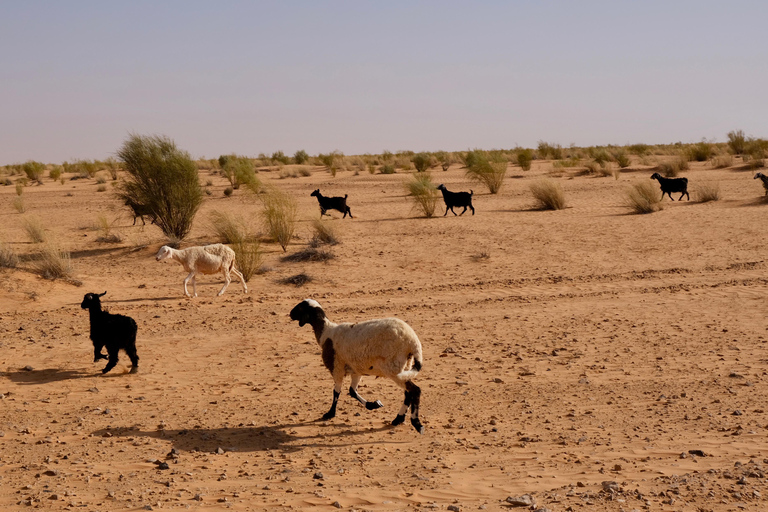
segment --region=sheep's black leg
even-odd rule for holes
[[[464,206],[464,208],[460,215],[463,215],[467,210],[467,206]]]
[[[403,423],[405,419],[405,415],[411,405],[412,401],[411,395],[406,382],[406,386],[404,402],[397,416],[391,423],[394,427]]]
[[[449,208],[447,205],[446,208],[444,215],[445,216],[447,215]]]
[[[367,401],[359,395],[357,389],[361,376],[359,375],[353,375],[351,385],[349,391],[350,396],[357,400],[365,406],[367,410],[374,410],[383,407],[383,404],[379,400],[373,401]]]
[[[336,391],[334,388],[333,395],[333,402],[331,407],[329,411],[322,416],[322,420],[329,420],[335,417],[336,413],[336,408],[339,396],[340,396],[340,391]]]
[[[475,214],[475,210],[473,206],[470,203],[469,207],[471,210],[473,216]]]
[[[115,367],[118,361],[118,350],[114,350],[116,351],[109,351],[109,360],[107,365],[102,371],[103,375],[107,373]]]
[[[424,434],[424,428],[419,419],[418,415],[419,415],[421,389],[410,381],[406,382],[406,390],[410,391],[411,399],[411,421],[412,425],[420,434]]]
[[[138,372],[138,364],[139,358],[134,344],[126,349],[127,354],[130,359],[132,364],[132,369],[131,367],[130,373],[134,373]]]
[[[688,192],[686,191],[687,192],[683,192],[680,197],[679,200],[680,201],[682,200],[683,196],[687,196],[687,200],[691,200],[690,199]]]
[[[101,359],[107,359],[107,356],[101,353],[101,348],[102,350],[103,345],[97,345],[99,346],[94,346],[94,362],[98,362]]]

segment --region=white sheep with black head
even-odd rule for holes
[[[321,417],[324,421],[334,417],[344,378],[351,374],[350,396],[362,403],[369,411],[383,406],[380,401],[367,401],[359,395],[357,388],[362,377],[366,375],[389,378],[405,391],[404,403],[391,425],[398,425],[404,422],[406,413],[410,407],[412,425],[420,433],[425,432],[419,418],[421,389],[411,381],[422,368],[422,347],[418,336],[408,324],[398,318],[389,318],[370,320],[357,323],[346,323],[336,324],[328,319],[319,303],[311,299],[306,299],[294,307],[290,313],[291,320],[298,321],[300,326],[311,324],[318,343],[322,350],[323,363],[332,374],[334,381],[333,401],[330,410]]]

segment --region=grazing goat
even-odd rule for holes
[[[765,190],[765,195],[768,196],[768,176],[767,176],[760,172],[758,172],[754,177],[754,179],[760,179]]]
[[[446,210],[444,216],[446,216],[449,209],[455,215],[454,207],[462,207],[464,208],[460,215],[463,215],[466,211],[468,206],[471,210],[473,215],[475,214],[475,210],[472,204],[473,191],[468,192],[452,192],[447,189],[444,184],[441,184],[436,188],[442,192],[443,198],[446,205]]]
[[[137,373],[139,359],[136,349],[137,324],[132,318],[122,315],[109,313],[101,309],[100,298],[108,292],[100,294],[92,293],[86,293],[80,307],[89,310],[90,324],[90,337],[94,346],[94,362],[107,358],[101,351],[102,347],[106,347],[108,354],[108,363],[101,373],[105,374],[112,370],[118,361],[118,353],[121,349],[126,352],[132,363],[131,373]]]
[[[346,205],[347,194],[343,197],[326,197],[321,194],[318,188],[309,195],[317,197],[321,212],[321,216],[326,214],[326,210],[334,209],[344,214],[343,217],[344,219],[348,213],[350,218],[354,218],[351,213],[351,209]]]
[[[658,181],[660,185],[662,193],[662,199],[666,193],[673,202],[674,200],[671,195],[672,192],[681,192],[681,197],[677,200],[682,201],[683,196],[687,196],[687,200],[691,200],[688,191],[687,193],[688,178],[667,178],[663,177],[658,173],[654,173],[650,178]]]
[[[125,205],[129,206],[133,213],[133,225],[135,226],[137,217],[142,220],[142,224],[145,225],[144,215],[151,217],[151,224],[155,224],[155,216],[150,207],[146,205],[138,203],[129,198],[125,198]]]
[[[166,246],[161,247],[156,256],[157,261],[172,259],[180,263],[189,274],[184,280],[184,295],[190,297],[187,286],[188,282],[192,281],[193,289],[193,297],[197,297],[196,288],[196,274],[214,274],[220,272],[224,275],[225,283],[216,296],[220,296],[225,292],[231,281],[230,273],[234,273],[242,282],[244,293],[248,292],[246,283],[243,274],[235,268],[235,252],[224,244],[212,244],[205,246],[197,246],[179,250]]]
[[[322,416],[323,421],[334,418],[345,375],[351,374],[350,395],[361,403],[370,411],[384,406],[380,401],[367,401],[358,394],[357,387],[363,375],[388,377],[405,390],[405,401],[391,425],[398,425],[404,422],[407,411],[411,408],[411,423],[420,434],[425,431],[419,419],[421,389],[411,381],[422,368],[422,348],[418,337],[409,325],[397,318],[370,320],[353,324],[349,323],[335,324],[328,319],[319,303],[311,299],[306,299],[293,308],[290,313],[291,320],[298,321],[300,326],[310,323],[322,352],[323,363],[332,374],[334,381],[333,401],[330,410]]]

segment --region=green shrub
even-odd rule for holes
[[[228,155],[225,159],[224,164],[221,168],[221,174],[230,182],[232,189],[238,190],[242,185],[246,185],[255,191],[258,191],[260,184],[254,170],[253,162],[248,158],[235,155]]]
[[[689,161],[706,162],[714,155],[714,148],[712,144],[706,141],[702,141],[698,143],[690,146],[686,149],[686,155]]]
[[[77,174],[81,177],[93,177],[99,169],[97,164],[88,160],[77,160],[72,163],[64,162],[62,165],[65,172]]]
[[[426,153],[419,153],[410,158],[417,172],[424,172],[432,166],[432,159],[430,155]]]
[[[443,171],[447,171],[450,166],[452,162],[452,158],[450,154],[445,151],[439,151],[434,154],[434,156],[440,164]]]
[[[732,152],[737,155],[740,155],[744,153],[746,148],[746,138],[742,130],[735,130],[737,131],[732,131],[727,134],[728,140],[727,144]]]
[[[266,230],[270,237],[279,244],[284,252],[294,234],[297,214],[297,205],[295,199],[288,194],[275,187],[271,187],[266,193],[259,196],[263,205],[262,216],[265,223]]]
[[[236,260],[236,267],[242,274],[246,282],[249,282],[252,276],[258,272],[261,262],[261,257],[260,244],[256,238],[245,238],[232,243],[231,247],[235,254]]]
[[[432,181],[431,176],[428,172],[416,173],[413,174],[413,179],[404,184],[409,193],[415,208],[429,218],[434,215],[440,194],[435,185]]]
[[[57,181],[61,178],[62,172],[62,167],[57,165],[56,165],[49,171],[49,176],[52,181]]]
[[[541,179],[530,184],[530,190],[536,202],[536,209],[545,210],[560,210],[566,207],[565,197],[561,185],[555,181],[547,179]]]
[[[309,160],[309,156],[306,151],[302,150],[297,150],[294,154],[293,158],[295,163],[299,165],[303,165],[304,164]]]
[[[522,168],[523,171],[528,171],[531,169],[533,157],[533,151],[534,150],[530,149],[523,148],[516,151],[516,157],[518,165]]]
[[[686,158],[679,156],[670,161],[666,162],[660,163],[657,168],[659,172],[663,174],[667,177],[674,177],[678,176],[681,171],[690,169],[689,168],[688,160]]]
[[[614,156],[616,162],[621,169],[629,167],[631,163],[630,158],[627,153],[623,150],[618,150]]]
[[[506,175],[507,161],[497,157],[494,162],[484,155],[480,155],[474,162],[472,166],[467,169],[466,176],[471,180],[485,185],[489,190],[492,195],[498,193],[502,186],[505,175]]]
[[[650,182],[643,181],[634,185],[628,190],[626,198],[626,204],[634,213],[641,214],[656,212],[661,209],[661,200],[658,189]]]
[[[192,223],[203,199],[197,168],[187,152],[178,149],[172,140],[164,136],[143,136],[131,134],[116,154],[124,163],[127,179],[122,185],[120,195],[124,200],[128,199],[135,203],[146,205],[154,216],[158,226],[169,240],[181,241],[186,237],[192,227]]]
[[[22,164],[22,170],[29,180],[36,181],[41,184],[44,173],[45,169],[45,165],[42,163],[30,160]]]
[[[747,140],[744,150],[744,160],[747,164],[748,168],[755,169],[763,167],[765,163],[766,154],[768,154],[768,141],[761,139],[751,138]]]
[[[390,164],[386,164],[381,167],[380,172],[382,174],[394,174],[395,172],[395,167]]]
[[[642,157],[648,154],[650,150],[650,146],[646,144],[633,144],[627,147],[627,150],[631,153],[636,155]]]
[[[553,159],[558,160],[563,158],[563,153],[562,146],[558,144],[553,145],[548,143],[544,141],[539,141],[537,151],[539,158],[543,159],[547,159],[549,158]]]

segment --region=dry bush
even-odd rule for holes
[[[300,287],[312,281],[312,277],[307,274],[303,272],[298,274],[284,278],[278,281],[281,284],[288,284]]]
[[[122,242],[122,236],[117,233],[113,233],[112,229],[114,225],[119,219],[119,217],[114,219],[112,222],[109,222],[105,215],[101,214],[97,216],[97,226],[96,228],[100,233],[96,240],[97,242],[104,243],[118,243]]]
[[[433,160],[431,155],[427,153],[419,153],[410,158],[417,172],[424,172],[433,166]]]
[[[744,153],[746,146],[746,138],[744,132],[741,130],[735,130],[737,131],[732,131],[727,134],[728,140],[728,145],[730,149],[734,154],[739,155]]]
[[[395,168],[393,165],[389,164],[384,164],[380,169],[380,173],[383,174],[394,174],[395,172]]]
[[[26,175],[29,180],[36,181],[41,184],[44,172],[46,168],[44,164],[42,163],[30,160],[22,164],[22,170]]]
[[[23,197],[19,196],[18,196],[13,200],[12,204],[15,210],[19,213],[24,213],[26,210],[25,203]]]
[[[715,151],[713,144],[704,140],[696,144],[690,146],[686,148],[685,155],[689,161],[706,162],[714,155]]]
[[[727,168],[733,166],[734,160],[732,154],[715,155],[710,161],[710,166],[714,169],[718,169]]]
[[[47,243],[42,245],[33,257],[32,266],[33,271],[46,279],[69,278],[73,275],[73,269],[69,252],[62,249],[53,243]]]
[[[318,262],[327,261],[335,258],[335,255],[330,251],[310,246],[295,253],[281,257],[281,261],[288,262]]]
[[[616,162],[620,168],[628,168],[631,162],[629,155],[623,150],[618,150],[614,156]]]
[[[339,239],[334,229],[330,223],[321,221],[323,219],[315,219],[312,223],[312,227],[314,232],[311,244],[318,245],[322,244],[335,245],[339,243]]]
[[[19,258],[9,245],[3,242],[0,242],[0,267],[5,268],[15,268],[19,262]]]
[[[271,187],[266,193],[259,196],[263,205],[262,215],[268,235],[281,246],[284,252],[294,234],[297,214],[297,205],[295,199],[288,194],[275,187]]]
[[[696,195],[698,202],[705,203],[703,202],[717,201],[721,199],[721,192],[720,188],[719,183],[715,182],[713,183],[704,183],[699,185],[696,189]]]
[[[230,183],[232,188],[236,190],[244,185],[257,193],[260,188],[260,183],[255,173],[253,162],[249,158],[235,155],[225,155],[219,157],[219,162],[221,166],[221,173]]]
[[[530,184],[530,190],[536,202],[535,208],[541,210],[558,210],[566,208],[565,196],[561,186],[558,182],[547,179],[541,179]]]
[[[245,221],[241,216],[237,216],[216,210],[213,210],[209,216],[210,225],[221,243],[230,244],[244,241],[252,237]]]
[[[58,165],[56,165],[50,170],[49,175],[50,179],[54,181],[58,181],[61,177],[62,173],[62,167]]]
[[[236,260],[236,267],[243,275],[246,282],[249,282],[252,276],[260,271],[261,259],[260,243],[255,238],[245,238],[232,243],[231,247],[235,254]]]
[[[656,169],[666,177],[674,177],[678,176],[681,171],[689,169],[689,164],[687,159],[679,156],[671,161],[660,163]]]
[[[23,227],[29,238],[34,243],[43,243],[47,238],[42,221],[37,216],[30,216],[23,219],[22,223]]]
[[[413,173],[413,179],[405,183],[405,187],[409,193],[415,209],[419,211],[429,218],[434,215],[440,195],[431,179],[431,175],[429,172]]]
[[[482,184],[487,187],[491,194],[497,194],[502,187],[506,172],[508,162],[499,158],[491,159],[492,157],[486,158],[481,155],[472,164],[466,171],[466,176],[471,180]]]
[[[661,198],[657,189],[652,183],[643,181],[635,184],[627,191],[626,202],[626,206],[630,208],[634,213],[643,214],[655,212],[662,209]]]
[[[17,196],[21,197],[22,196],[24,191],[25,183],[20,180],[18,181],[17,181],[15,185],[15,189]]]

